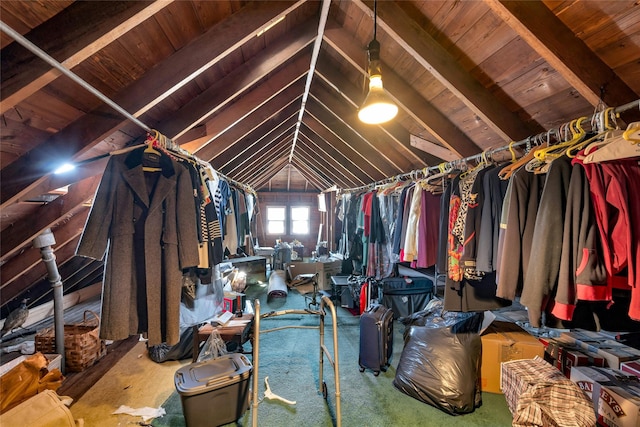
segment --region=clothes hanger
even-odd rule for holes
[[[501,179],[506,180],[510,179],[513,174],[519,169],[526,164],[531,160],[535,158],[535,152],[541,147],[529,149],[526,154],[516,161],[506,166],[501,170],[499,171],[498,175]],[[541,136],[537,135],[528,139],[528,144],[532,143],[536,143]]]
[[[627,131],[617,130],[607,131],[602,142],[591,143],[585,150],[584,153],[583,163],[587,164],[613,160],[624,159],[634,157],[640,157],[640,144],[628,140],[623,136]]]
[[[148,134],[147,141],[147,146],[143,153],[143,163],[144,165],[144,157],[158,156],[158,157],[162,155],[161,152],[155,149],[154,144],[157,144],[159,141],[159,132],[153,129],[154,135]],[[145,166],[143,165],[142,169],[145,172],[158,172],[163,170],[159,167]]]
[[[586,131],[582,127],[582,123],[589,119],[586,117],[581,117],[581,118],[571,121],[568,128],[571,133],[571,139],[568,140],[555,145],[550,145],[547,147],[536,151],[535,158],[541,162],[550,161],[561,156],[565,153],[567,148],[571,147],[581,142],[586,135]],[[557,151],[561,151],[560,155]]]
[[[640,122],[634,122],[629,124],[626,131],[624,131],[623,136],[624,139],[634,144],[640,144]]]

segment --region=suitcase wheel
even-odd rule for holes
[[[377,376],[375,377],[379,376],[380,372],[381,371],[374,371],[374,376]]]
[[[365,371],[365,368],[364,367],[360,367],[359,369],[361,373]]]

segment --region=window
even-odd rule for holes
[[[291,234],[309,234],[310,211],[309,207],[291,207]]]
[[[274,235],[300,235],[309,234],[310,228],[310,206],[293,206],[289,207],[281,206],[267,206],[267,234]]]
[[[267,207],[267,234],[285,234],[285,207]]]

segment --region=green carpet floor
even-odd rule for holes
[[[453,416],[406,395],[397,390],[392,384],[403,347],[402,334],[405,326],[396,321],[394,325],[394,350],[390,368],[376,377],[371,371],[360,372],[358,363],[359,341],[359,317],[352,314],[347,310],[337,306],[338,352],[338,361],[341,395],[341,422],[344,427],[433,426],[510,426],[513,419],[502,394],[483,393],[483,404],[472,413],[458,416]],[[267,427],[298,426],[331,426],[337,423],[334,369],[324,356],[323,379],[327,387],[328,395],[326,401],[321,394],[319,382],[320,337],[318,329],[285,329],[260,334],[259,392],[258,425]],[[252,284],[246,291],[249,301],[259,299],[262,313],[291,309],[304,309],[308,301],[296,291],[290,291],[288,297],[267,300],[266,287]],[[175,391],[163,406],[168,414],[153,421],[155,427],[173,426],[181,427],[186,425],[179,394]],[[321,322],[318,315],[289,314],[261,320],[261,331],[282,326],[297,325],[317,326]],[[264,377],[269,377],[269,384],[272,392],[288,400],[296,401],[294,406],[279,401],[264,399]],[[333,354],[332,319],[329,312],[325,319],[325,344]],[[248,410],[239,421],[228,425],[252,426],[252,410]],[[207,411],[216,409],[202,408]],[[252,347],[247,344],[245,350]]]

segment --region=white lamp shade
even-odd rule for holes
[[[386,122],[394,118],[397,114],[398,110],[397,106],[383,88],[381,76],[377,75],[370,76],[369,92],[358,113],[358,116],[361,121],[368,124],[378,124]]]

